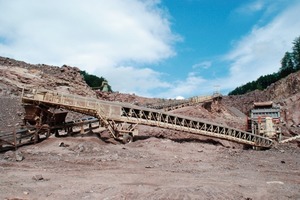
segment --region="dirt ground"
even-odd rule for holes
[[[61,137],[57,138],[53,136],[35,145],[30,145],[19,148],[17,152],[11,151],[4,153],[0,153],[0,199],[108,199],[226,199],[242,199],[246,200],[255,199],[300,199],[300,148],[289,145],[276,147],[269,150],[260,151],[240,148],[226,147],[220,143],[207,140],[176,141],[164,138],[148,137],[140,137],[132,143],[126,145],[109,143],[91,135],[83,137]],[[17,156],[19,161],[15,161],[15,153]]]

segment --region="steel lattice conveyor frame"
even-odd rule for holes
[[[118,130],[119,124],[128,123],[131,131],[138,124],[153,126],[201,135],[218,138],[258,147],[270,148],[274,142],[271,139],[240,130],[194,118],[169,113],[158,110],[135,106],[127,103],[111,102],[83,97],[79,96],[59,93],[51,91],[24,90],[22,97],[23,103],[44,104],[50,107],[63,108],[77,112],[97,117],[100,121],[111,133],[115,138],[117,133],[122,132],[127,132],[130,130]]]
[[[222,97],[222,95],[218,93],[213,94],[215,95],[205,96],[198,96],[192,97],[188,99],[182,100],[171,100],[154,104],[154,105],[145,106],[145,107],[157,110],[160,110],[169,111],[184,107],[188,106],[192,106],[200,103],[212,101],[215,99],[218,99]]]

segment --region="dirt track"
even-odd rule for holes
[[[58,138],[52,137],[36,145],[25,146],[19,149],[25,159],[20,162],[14,161],[10,152],[0,154],[0,199],[144,199],[273,199],[300,199],[300,149],[286,146],[280,146],[271,150],[261,151],[227,148],[219,144],[215,144],[199,142],[185,142],[179,143],[168,139],[148,138],[141,139],[126,145],[120,144],[116,145],[107,143],[96,137],[91,136],[87,137],[79,137]],[[66,147],[58,146],[63,141]]]

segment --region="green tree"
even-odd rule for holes
[[[91,75],[84,71],[82,71],[80,72],[83,77],[85,81],[90,87],[95,88],[102,89],[103,84],[102,83],[106,81],[108,83],[106,79],[102,77],[94,76],[96,75]],[[111,86],[108,84],[107,83],[108,87],[108,91],[112,92]]]
[[[296,38],[293,43],[294,44],[293,49],[293,53],[292,51],[293,57],[295,68],[296,71],[300,70],[300,36]]]
[[[291,73],[293,73],[295,70],[293,59],[293,54],[289,52],[286,52],[284,56],[281,61],[281,68],[279,69],[279,73],[281,77],[281,78],[285,77]]]

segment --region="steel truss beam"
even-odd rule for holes
[[[270,147],[272,144],[272,140],[264,137],[240,130],[216,124],[204,122],[199,120],[200,119],[186,117],[163,112],[151,110],[140,109],[136,108],[124,107],[122,109],[122,115],[123,121],[161,127],[161,128],[165,128],[197,134],[224,139],[241,143],[248,144],[253,146]]]

